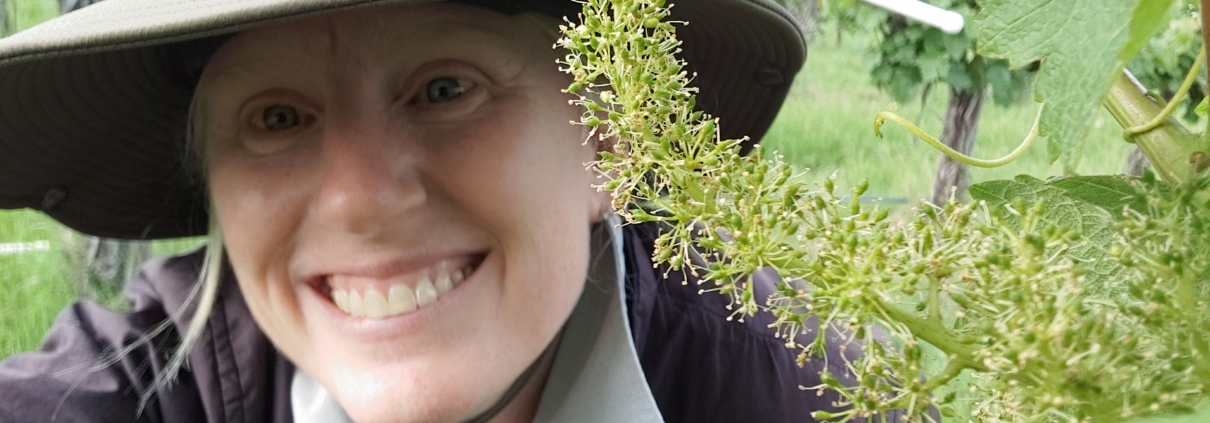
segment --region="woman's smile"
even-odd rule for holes
[[[487,269],[479,271],[483,265],[492,266],[484,253],[459,254],[437,254],[417,259],[404,259],[344,268],[304,279],[315,307],[328,314],[335,329],[357,338],[362,342],[377,342],[396,343],[400,337],[413,336],[423,330],[427,322],[444,313],[465,313],[461,308],[474,306],[469,301],[460,299],[464,292],[478,289],[473,284],[500,273]]]
[[[447,249],[443,250],[422,250],[409,253],[368,254],[361,257],[337,254],[295,255],[296,261],[291,267],[292,279],[303,283],[331,301],[332,305],[348,316],[359,319],[382,319],[411,313],[443,298],[476,272],[487,254],[487,250],[472,248]]]

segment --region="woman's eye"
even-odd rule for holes
[[[429,103],[439,103],[452,100],[460,96],[466,89],[462,82],[455,78],[449,77],[441,77],[433,80],[428,83],[426,89],[426,101]]]
[[[294,107],[282,105],[276,105],[268,107],[264,110],[261,116],[263,128],[268,131],[280,131],[290,129],[300,124],[302,120],[300,112]]]

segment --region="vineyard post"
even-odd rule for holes
[[[971,155],[978,130],[980,117],[986,93],[982,87],[965,89],[951,87],[948,99],[941,138],[944,144],[964,155]],[[952,197],[961,199],[965,197],[970,184],[970,174],[968,166],[942,153],[938,153],[938,164],[929,199],[935,204],[944,204]]]
[[[1210,39],[1210,33],[1207,33],[1206,28],[1210,28],[1210,18],[1207,17],[1206,12],[1210,6],[1210,0],[1201,0],[1201,12],[1200,14],[1203,39],[1203,49],[1207,48],[1210,45],[1205,42]],[[1202,131],[1201,143],[1201,147],[1205,148],[1206,146],[1210,145],[1210,129],[1206,129]],[[1195,168],[1201,169],[1204,162],[1203,161],[1196,164]],[[1206,71],[1210,73],[1210,66],[1206,66]]]
[[[1206,40],[1210,40],[1210,34],[1206,33],[1206,28],[1210,28],[1210,18],[1206,17],[1206,11],[1210,5],[1210,0],[1202,0],[1202,12],[1200,12],[1200,16],[1202,16],[1202,48],[1208,48],[1210,44],[1206,44]],[[1210,128],[1202,130],[1202,145],[1198,145],[1202,147],[1202,151],[1206,151],[1206,147],[1210,146]],[[1204,156],[1201,160],[1193,166],[1199,170],[1205,169],[1206,159]],[[1205,66],[1207,75],[1210,75],[1210,66]]]
[[[1201,0],[1201,9],[1202,13],[1200,15],[1203,30],[1204,44],[1202,45],[1208,45],[1204,42],[1210,41],[1210,34],[1207,34],[1204,29],[1208,27],[1208,22],[1210,22],[1205,12],[1210,5],[1210,0]],[[1207,67],[1207,72],[1210,73],[1210,66]]]
[[[1210,36],[1205,29],[1210,27],[1207,23],[1210,23],[1210,18],[1207,17],[1206,12],[1210,6],[1210,0],[1201,0],[1201,11],[1200,15],[1203,38],[1203,49],[1210,45],[1205,41],[1210,41]],[[1210,66],[1205,66],[1209,76],[1210,74]],[[1203,134],[1210,134],[1210,130],[1206,130]],[[1203,141],[1204,143],[1207,139],[1205,137]]]

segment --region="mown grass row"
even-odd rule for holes
[[[62,254],[58,253],[60,247],[59,226],[51,220],[29,211],[0,211],[0,243],[46,240],[51,241],[51,250],[4,255],[0,255],[0,335],[0,359],[16,352],[36,348],[44,332],[60,309],[75,296],[70,284],[64,282],[67,269],[62,263]],[[58,14],[58,3],[52,0],[6,0],[8,23],[12,24],[11,30],[22,30]]]
[[[67,282],[68,267],[64,263],[64,257],[61,253],[61,239],[59,226],[51,220],[29,211],[0,212],[0,243],[49,240],[52,248],[48,251],[35,251],[16,254],[0,255],[0,311],[0,358],[13,353],[36,348],[42,336],[55,316],[75,295],[72,284]]]

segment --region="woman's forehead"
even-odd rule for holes
[[[436,53],[450,53],[453,48],[464,54],[490,60],[495,56],[511,56],[517,59],[533,53],[535,47],[548,50],[553,40],[542,40],[536,44],[534,38],[542,34],[534,20],[497,13],[490,10],[452,2],[440,2],[414,5],[400,5],[351,11],[248,30],[234,36],[210,59],[204,79],[213,82],[228,74],[243,74],[263,67],[274,68],[286,65],[296,65],[299,58],[326,62],[357,62],[370,57],[395,57],[406,60],[410,55],[417,58]]]

